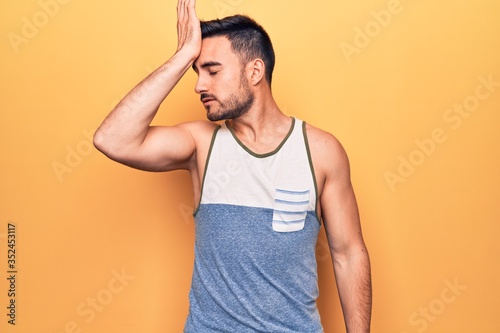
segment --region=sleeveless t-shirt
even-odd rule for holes
[[[195,258],[191,288],[189,296],[190,306],[184,333],[213,333],[217,332],[238,333],[252,332],[287,333],[318,333],[323,332],[316,304],[318,295],[317,270],[315,251],[320,224],[317,214],[317,188],[305,130],[305,123],[292,117],[290,130],[278,148],[268,154],[257,154],[248,149],[237,137],[227,121],[215,130],[208,153],[199,206],[195,212]]]

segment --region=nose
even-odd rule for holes
[[[197,81],[195,85],[195,89],[194,89],[197,94],[200,94],[207,91],[206,83],[204,79],[203,80],[201,73],[198,77]]]

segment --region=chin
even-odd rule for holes
[[[219,116],[220,115],[216,115],[209,113],[211,112],[207,112],[207,114],[206,115],[208,120],[212,122],[216,122],[222,120],[224,120],[224,118]]]

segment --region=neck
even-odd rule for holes
[[[238,135],[238,136],[246,141],[256,142],[261,141],[267,137],[278,135],[281,133],[287,133],[289,130],[291,122],[290,117],[283,114],[270,94],[266,97],[257,95],[256,94],[254,104],[249,111],[240,117],[229,121],[230,125]]]

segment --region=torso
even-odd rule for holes
[[[308,147],[305,143],[303,123],[294,118],[288,124],[286,134],[274,136],[280,141],[268,136],[267,141],[275,144],[250,144],[249,140],[244,141],[229,124],[224,124],[218,129],[214,127],[208,140],[204,134],[208,147],[196,150],[202,158],[198,159],[193,177],[198,187],[195,193],[197,206],[195,213],[195,265],[190,296],[190,309],[185,332],[217,332],[221,331],[256,332],[323,332],[316,305],[318,293],[315,253],[318,234],[321,226],[317,209],[317,190]]]
[[[190,170],[192,181],[195,205],[197,206],[200,200],[202,182],[206,164],[209,149],[214,131],[220,125],[205,121],[196,124],[195,128],[193,128],[193,133],[196,143],[196,149],[195,159]],[[321,211],[320,200],[326,177],[325,167],[320,157],[323,154],[321,142],[329,134],[313,126],[306,124],[306,129],[312,161],[315,172],[318,195],[318,212],[321,217]],[[248,148],[257,153],[263,153],[270,152],[276,149],[288,132],[282,130],[279,136],[278,134],[273,140],[267,140],[267,142],[254,143],[246,141],[242,138],[239,138]]]

